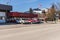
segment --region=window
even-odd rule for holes
[[[1,16],[0,19],[0,20],[4,20],[6,18]]]
[[[0,17],[0,20],[2,20],[2,17]]]

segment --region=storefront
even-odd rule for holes
[[[8,5],[0,4],[0,23],[6,23],[6,22],[8,18],[8,13],[12,10],[12,6]]]

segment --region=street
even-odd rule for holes
[[[28,25],[21,25],[21,24],[13,25],[18,27],[18,26],[23,26],[18,28],[11,28],[11,29],[2,29],[0,30],[0,40],[60,40],[60,24],[58,23],[57,24],[28,24]],[[5,26],[8,26],[8,25],[5,25]],[[11,26],[13,26],[12,24]],[[10,25],[9,26],[10,26]],[[23,27],[24,26],[24,27]]]

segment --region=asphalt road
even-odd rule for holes
[[[60,40],[60,24],[58,23],[58,24],[32,24],[32,25],[20,25],[18,24],[17,26],[24,26],[24,27],[20,27],[20,28],[12,28],[12,29],[2,29],[2,30],[0,30],[0,40]],[[14,26],[16,26],[15,24]],[[8,26],[8,25],[5,25]],[[13,25],[12,25],[13,26]]]

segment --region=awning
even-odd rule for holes
[[[0,4],[0,10],[7,10],[11,11],[12,10],[12,6],[10,5],[8,5]]]

